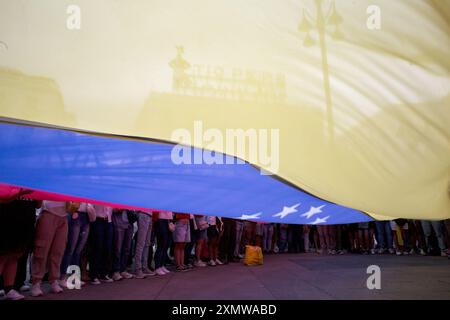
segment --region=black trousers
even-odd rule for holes
[[[223,224],[223,234],[220,240],[219,247],[219,257],[225,262],[230,261],[228,260],[233,260],[234,256],[234,252],[236,240],[236,224],[234,219],[226,218],[222,218]]]

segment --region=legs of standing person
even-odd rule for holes
[[[74,265],[80,266],[81,255],[87,245],[89,237],[90,228],[90,224],[89,219],[87,213],[81,213],[79,214],[80,226],[80,231],[77,243],[74,251],[72,257],[71,264]]]
[[[267,245],[268,241],[268,228],[269,224],[266,224],[262,225],[262,232],[263,230],[262,240],[263,244],[262,245],[263,252],[266,253],[268,250]]]
[[[183,269],[184,261],[184,255],[185,243],[183,242],[175,242],[175,246],[174,253],[175,262],[177,269],[178,270],[179,270]]]
[[[121,269],[121,262],[123,245],[126,231],[126,229],[122,228],[122,227],[114,225],[113,228],[114,228],[113,245],[113,259],[112,270],[114,274],[113,276],[116,280],[120,280],[118,274],[120,273]]]
[[[157,245],[157,249],[155,253],[155,268],[157,269],[161,268],[165,266],[165,261],[169,244],[169,238],[168,221],[164,219],[160,219],[156,221],[156,233]]]
[[[133,276],[127,272],[127,268],[129,259],[131,253],[133,237],[133,225],[129,224],[127,228],[125,230],[122,245],[120,260],[120,270],[121,276],[127,279],[131,278]]]
[[[21,250],[16,252],[13,252],[0,256],[0,274],[3,278],[4,290],[7,296],[12,289],[14,293],[14,284],[16,276],[18,261],[22,254]],[[23,299],[23,296],[17,294],[18,299]]]
[[[390,222],[388,221],[382,221],[381,220],[383,233],[386,238],[386,246],[388,250],[392,253],[394,248],[394,243],[392,238],[392,234]]]
[[[33,266],[32,271],[32,279],[33,285],[38,285],[42,280],[46,271],[49,252],[56,230],[55,222],[52,214],[44,212],[39,217],[37,221],[34,247],[32,263]]]
[[[447,256],[450,260],[450,219],[448,219],[444,221],[444,225],[446,229],[447,239]]]
[[[90,260],[89,263],[89,275],[92,281],[94,281],[100,277],[100,265],[102,260],[104,236],[104,230],[102,225],[102,221],[98,220],[92,223],[92,230],[91,228],[92,236],[91,234],[92,240],[92,254],[88,256]]]
[[[190,241],[186,243],[184,253],[184,263],[183,263],[185,266],[192,267],[192,262],[193,264],[192,257],[192,251],[195,245],[196,241],[197,235],[196,231],[194,227],[194,221],[193,219],[189,219],[190,240]]]
[[[33,284],[32,293],[33,296],[38,296],[43,294],[39,287],[48,265],[49,276],[49,280],[52,284],[52,292],[61,292],[61,288],[56,283],[60,276],[60,271],[61,263],[67,241],[68,227],[66,217],[61,217],[45,212],[41,214],[38,220],[36,229],[35,246],[33,254],[32,269],[32,280]]]
[[[438,245],[442,256],[446,255],[446,247],[445,240],[444,236],[443,229],[442,221],[431,221],[431,224],[435,233],[436,237],[438,241]]]
[[[147,267],[147,261],[148,253],[148,249],[150,241],[151,231],[151,221],[152,217],[149,215],[142,212],[138,214],[138,226],[136,246],[135,259],[135,270],[136,274],[140,276],[142,271],[143,267]]]
[[[427,252],[431,252],[432,249],[431,246],[430,240],[432,232],[433,225],[432,227],[432,222],[427,220],[421,220],[421,224],[424,234],[425,241],[427,249]]]
[[[222,261],[226,263],[234,261],[234,254],[236,234],[236,228],[234,220],[229,218],[224,218],[223,220],[224,226],[224,230],[220,240],[220,248],[221,253],[219,256],[220,261],[216,261],[219,265]]]
[[[321,254],[324,253],[325,253],[328,248],[327,247],[327,227],[324,225],[319,225],[318,224],[317,229],[319,235],[320,245],[320,250],[317,251]]]
[[[68,215],[67,220],[68,218],[68,236],[67,245],[63,256],[63,260],[62,260],[60,273],[61,273],[63,279],[67,278],[67,267],[71,264],[73,255],[75,251],[78,241],[80,234],[81,226],[79,218],[73,220],[72,215]]]
[[[20,290],[25,284],[25,283],[27,276],[27,271],[29,254],[29,250],[27,248],[26,251],[22,254],[17,263],[17,270],[15,279],[14,284],[14,288],[16,291],[20,291]]]
[[[100,278],[105,281],[112,282],[110,278],[112,271],[112,264],[113,236],[114,232],[113,231],[113,223],[106,220],[102,222],[102,228],[104,229],[103,233],[103,237],[101,241],[103,242],[102,251],[100,255],[101,256],[100,269]]]
[[[309,238],[310,236],[310,229],[308,225],[304,225],[303,228],[304,247],[304,249],[305,253],[308,253],[310,248]]]
[[[61,264],[67,242],[68,227],[68,223],[66,217],[59,217],[55,216],[56,220],[56,228],[55,235],[50,248],[49,255],[49,261],[48,265],[49,275],[49,282],[53,282],[60,279],[60,272]]]
[[[331,251],[331,254],[335,254],[336,252],[336,226],[334,225],[327,225],[327,237],[328,235],[327,242],[328,246]]]
[[[272,224],[268,224],[267,228],[266,237],[267,235],[266,244],[266,248],[267,252],[272,252],[273,249],[272,244],[272,240],[274,233],[274,225]]]
[[[216,231],[212,229],[210,229],[209,236],[208,246],[210,262],[211,265],[215,265],[215,261],[217,260],[217,251],[219,239],[219,237]],[[214,226],[210,226],[209,228],[215,228]]]
[[[238,258],[240,257],[241,253],[241,245],[242,237],[244,230],[244,222],[242,221],[236,221],[236,240],[234,252],[234,256]]]

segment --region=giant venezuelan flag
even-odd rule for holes
[[[33,189],[35,198],[76,199],[133,208],[150,208],[288,223],[345,223],[397,217],[427,219],[450,218],[449,178],[450,170],[450,1],[332,0],[277,1],[273,0],[209,0],[57,1],[5,0],[0,3],[0,189],[19,186]],[[251,133],[261,140],[265,133],[278,130],[267,151],[276,156],[269,161],[228,145],[222,138],[229,129],[245,131],[244,150],[249,150],[254,143]],[[246,164],[194,163],[173,163],[173,146],[179,142],[192,147],[192,158],[203,151],[232,161],[236,157],[246,160]],[[261,176],[259,168],[274,174]]]

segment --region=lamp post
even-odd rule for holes
[[[323,76],[323,82],[326,104],[327,118],[329,139],[331,142],[334,138],[334,128],[331,92],[329,78],[329,71],[327,55],[326,39],[326,35],[328,31],[327,27],[334,26],[334,32],[331,34],[332,38],[336,40],[342,38],[342,35],[339,29],[339,26],[343,21],[342,17],[337,13],[334,0],[331,2],[327,13],[324,14],[322,6],[323,0],[315,0],[316,12],[316,17],[315,19],[311,17],[306,9],[303,9],[302,13],[302,17],[298,27],[298,30],[302,33],[306,33],[303,43],[304,46],[309,47],[313,46],[315,43],[310,33],[315,26],[319,36],[319,43],[321,51],[321,57]]]

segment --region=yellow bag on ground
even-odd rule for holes
[[[246,245],[244,261],[244,264],[250,266],[262,265],[263,263],[263,256],[261,248],[257,246],[254,246]]]

